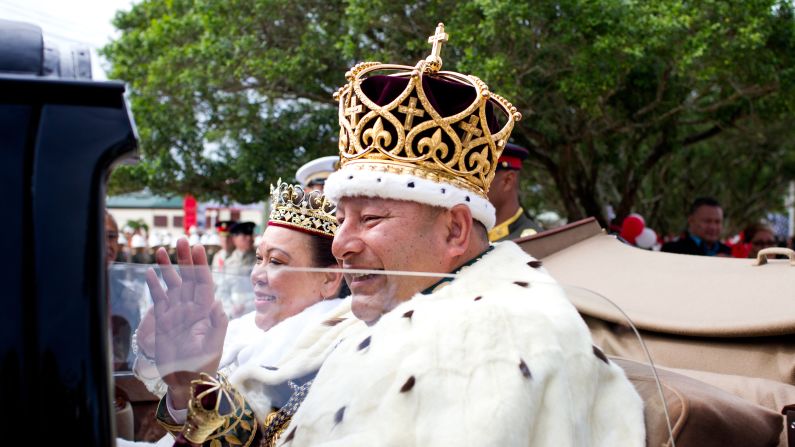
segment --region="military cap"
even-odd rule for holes
[[[507,169],[516,170],[520,170],[522,166],[522,162],[529,157],[529,151],[525,148],[511,143],[507,143],[505,149],[498,160],[497,170]]]
[[[339,156],[327,156],[312,160],[300,167],[296,173],[296,178],[302,187],[306,187],[318,184],[321,185],[325,183],[326,178],[338,168],[339,164]]]
[[[229,233],[232,235],[242,234],[245,235],[254,235],[254,229],[256,225],[254,222],[240,222],[235,224],[230,228]]]
[[[215,224],[216,231],[220,234],[225,234],[229,233],[230,229],[237,222],[230,220],[226,220],[224,221],[220,221]]]

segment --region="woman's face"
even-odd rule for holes
[[[756,258],[760,250],[767,248],[776,246],[775,236],[772,232],[765,230],[758,230],[754,235],[750,243],[751,249],[749,253],[749,258]]]
[[[312,259],[313,251],[312,236],[286,228],[269,225],[265,230],[260,244],[256,249],[256,263],[250,275],[254,291],[256,312],[255,321],[260,329],[267,330],[288,317],[295,315],[315,303],[333,296],[339,287],[342,276],[338,273],[292,272],[285,271],[284,266],[299,267],[314,267]]]

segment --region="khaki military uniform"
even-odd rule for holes
[[[226,250],[222,249],[213,255],[211,265],[211,269],[215,272],[222,272],[224,268],[226,260],[230,254]]]
[[[540,225],[536,222],[526,213],[524,209],[520,207],[517,211],[515,215],[503,222],[498,224],[488,232],[489,242],[495,242],[505,240],[513,240],[518,238],[532,235],[537,233],[543,231]]]
[[[224,306],[225,311],[230,318],[236,318],[254,309],[253,302],[252,287],[250,281],[250,277],[251,271],[256,261],[256,255],[254,249],[247,251],[235,250],[224,260],[222,274],[217,282],[216,297],[222,301]]]

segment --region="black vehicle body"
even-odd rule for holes
[[[112,163],[136,150],[136,132],[124,100],[123,83],[85,81],[87,52],[60,53],[48,45],[38,27],[0,20],[0,187],[5,201],[2,216],[4,230],[0,239],[2,298],[3,309],[0,313],[0,418],[5,436],[35,444],[67,441],[69,445],[96,446],[113,444],[112,382],[109,350],[105,271],[104,204],[106,176]]]

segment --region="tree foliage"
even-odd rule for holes
[[[374,60],[411,64],[428,54],[427,37],[440,19],[452,38],[442,53],[446,68],[476,74],[520,109],[525,118],[514,128],[514,141],[531,149],[531,160],[525,181],[527,205],[535,209],[558,209],[571,220],[593,215],[605,223],[608,204],[621,216],[639,210],[663,231],[677,231],[685,205],[696,195],[715,194],[738,223],[779,205],[784,183],[793,176],[792,117],[795,95],[795,21],[790,1],[654,0],[544,0],[519,2],[510,0],[422,0],[410,3],[378,0],[323,1],[319,0],[144,0],[127,12],[119,12],[114,23],[123,35],[105,49],[115,77],[127,81],[141,137],[143,162],[114,174],[114,186],[146,184],[156,191],[190,192],[199,196],[250,201],[263,199],[267,183],[279,176],[289,178],[300,163],[317,156],[335,153],[336,143],[336,108],[330,94],[344,82],[343,72],[358,60]]]

